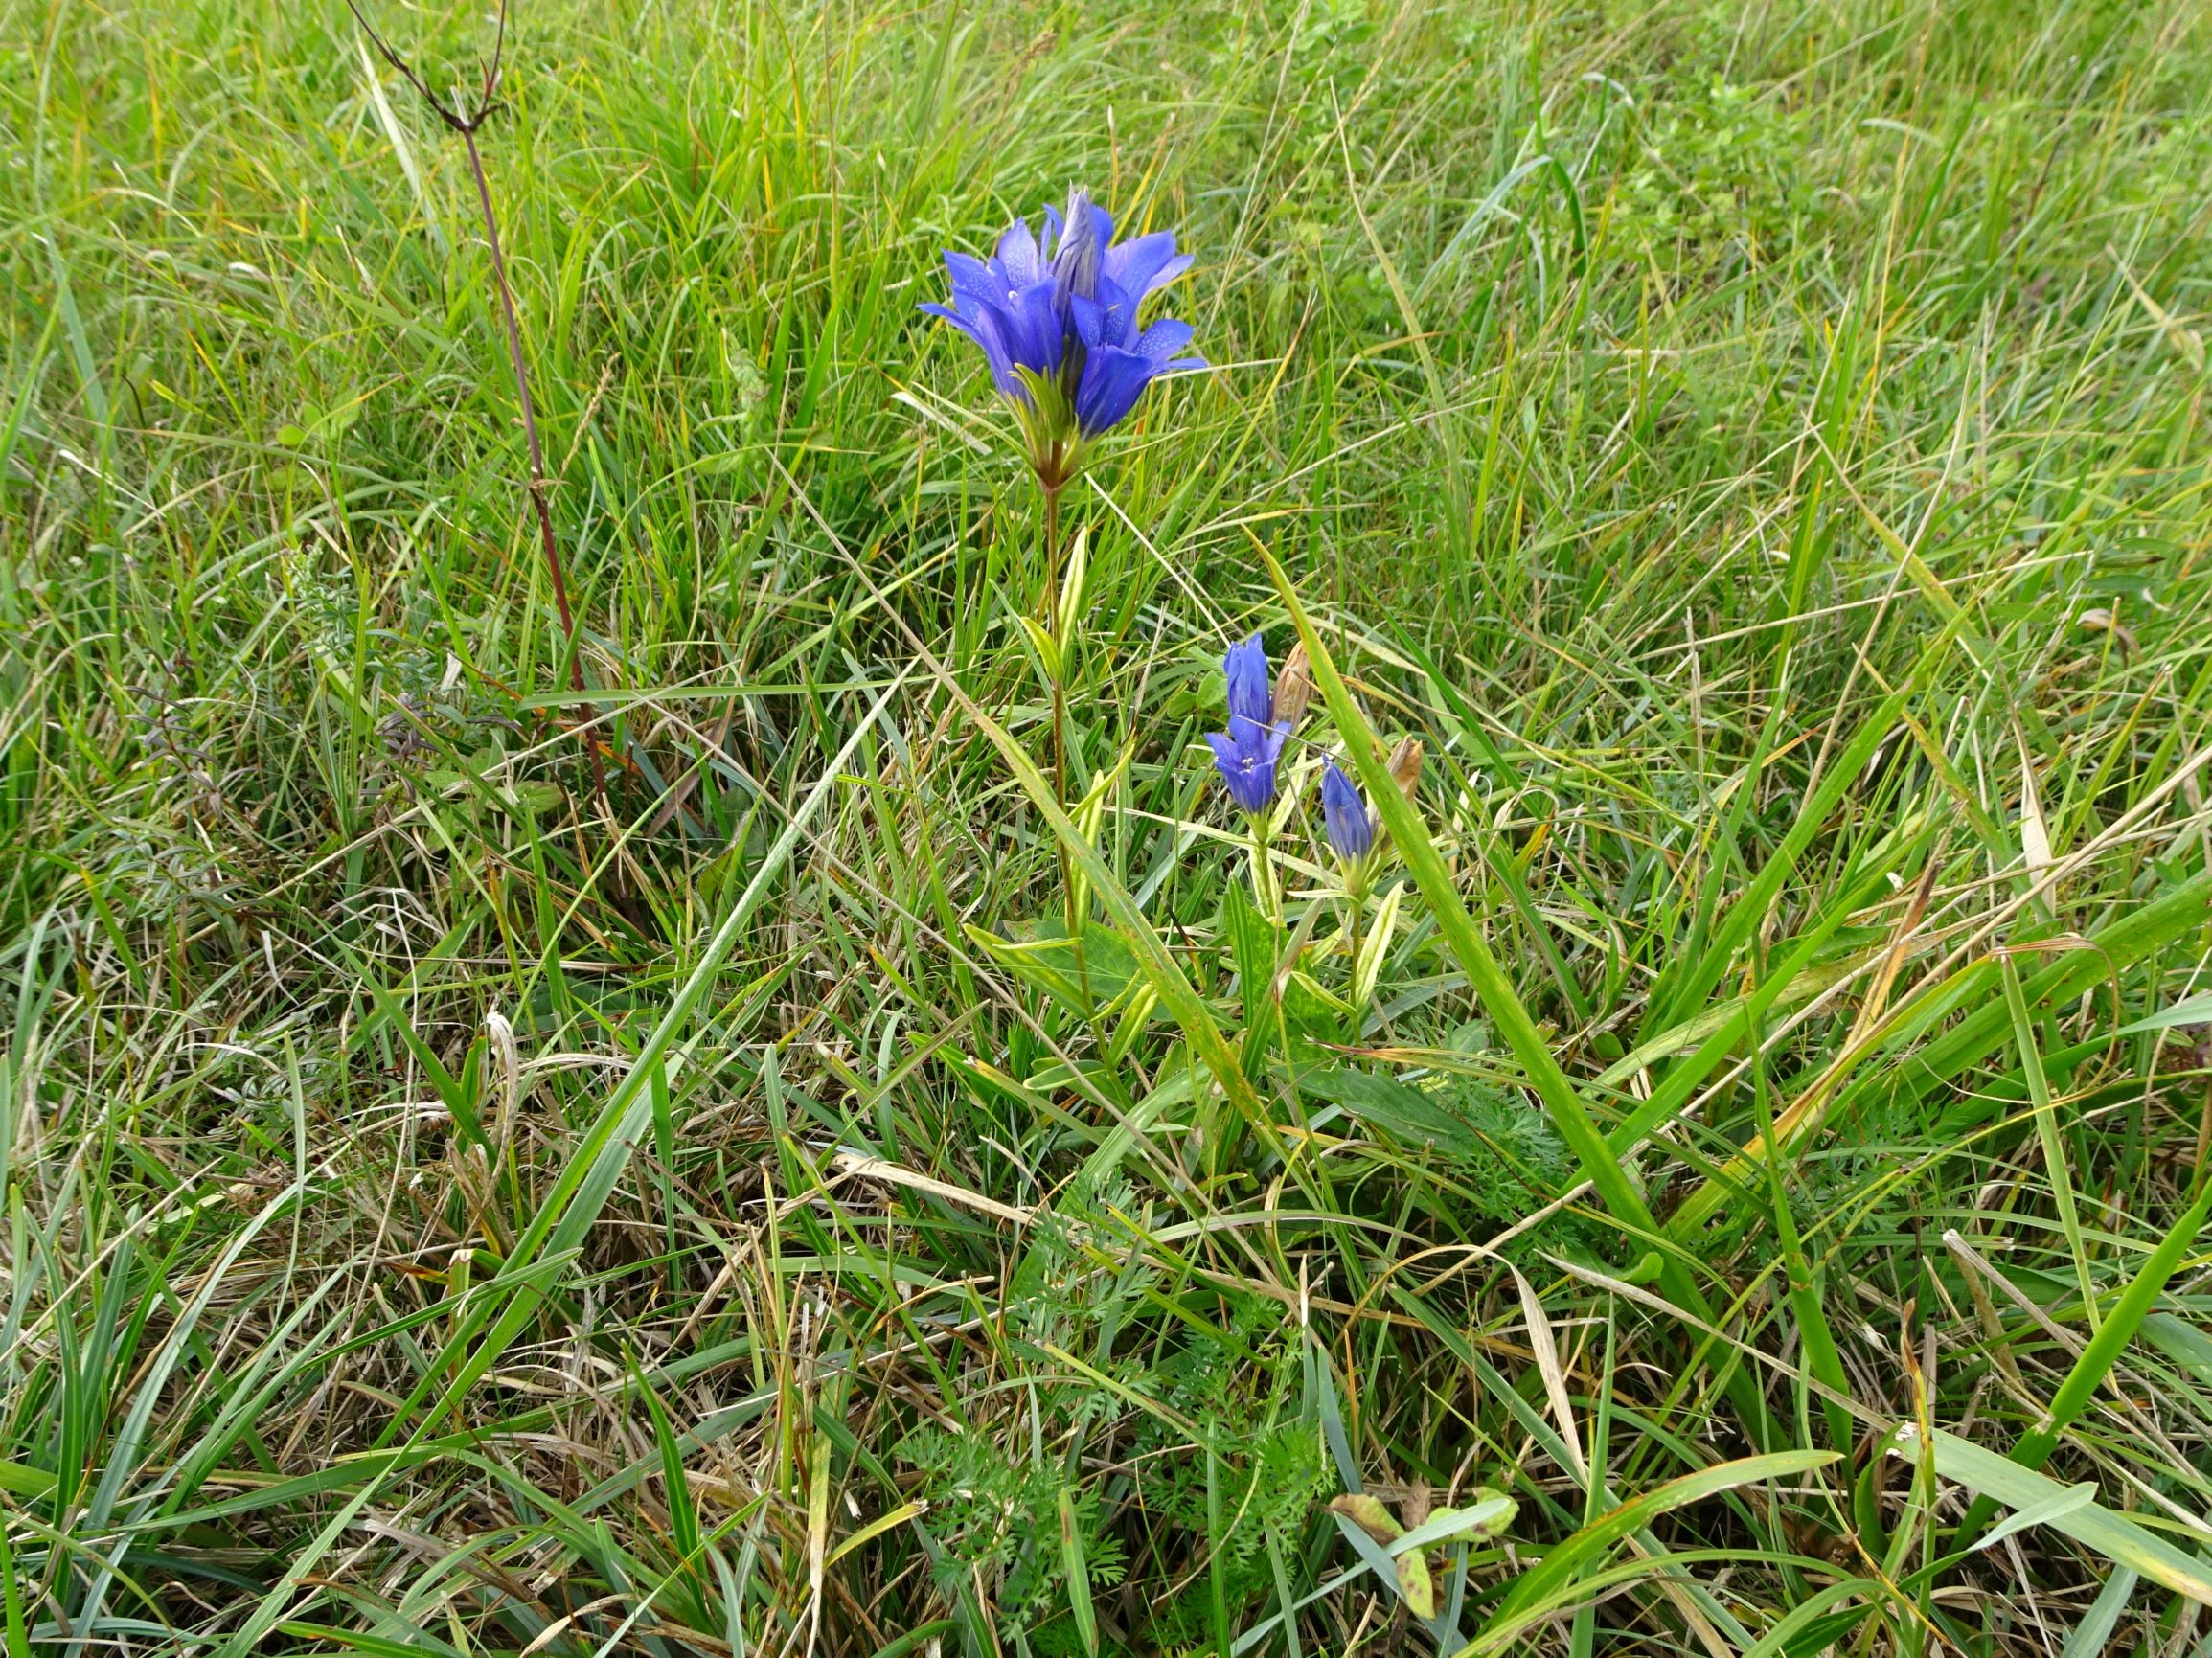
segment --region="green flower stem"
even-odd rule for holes
[[[1272,868],[1269,848],[1268,818],[1266,812],[1249,813],[1251,879],[1256,903],[1263,916],[1279,929],[1283,921],[1280,893]]]
[[[1364,1011],[1357,1000],[1362,940],[1364,903],[1368,894],[1367,860],[1361,859],[1340,867],[1346,900],[1346,930],[1350,965],[1349,969],[1355,1020],[1360,1019]],[[1355,1040],[1359,1035],[1360,1026],[1355,1025]]]
[[[1048,667],[1053,697],[1053,751],[1055,793],[1058,804],[1064,809],[1067,804],[1065,738],[1064,653],[1067,643],[1060,629],[1060,537],[1059,531],[1060,484],[1044,485],[1046,574],[1043,627],[1056,648],[1056,658]],[[1064,852],[1061,858],[1063,885],[1068,874]]]
[[[1038,476],[1043,490],[1046,564],[1043,626],[1055,648],[1047,667],[1052,697],[1052,772],[1055,801],[1064,814],[1068,805],[1065,707],[1065,668],[1068,641],[1060,626],[1060,501],[1064,482]],[[1090,996],[1083,936],[1083,907],[1080,903],[1067,845],[1056,838],[1055,849],[1063,896],[1065,924],[1079,982],[1086,1004]]]

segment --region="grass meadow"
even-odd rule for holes
[[[467,151],[335,0],[0,0],[0,1569],[6,1653],[1068,1658],[1069,1654],[2190,1658],[2212,1651],[2212,541],[2205,322],[2212,297],[2212,20],[2194,0],[1165,0],[875,8],[861,0],[525,0],[479,147],[531,387],[561,593],[543,554],[496,275]],[[1064,494],[1064,602],[1043,615],[1040,498],[976,352],[919,308],[968,252],[1076,185],[1197,256],[1170,298],[1213,367],[1155,386]],[[1258,630],[1275,662],[1305,641],[1319,689],[1287,749],[1264,881],[1201,738],[1223,722],[1223,647]],[[381,0],[370,15],[434,91],[482,84],[491,6]],[[1368,890],[1348,894],[1326,852],[1314,776],[1332,754],[1368,782],[1386,834]],[[1409,796],[1379,771],[1402,738],[1425,754]]]

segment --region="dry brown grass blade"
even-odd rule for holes
[[[1925,918],[1943,865],[1940,855],[1929,855],[1909,901],[1894,926],[1887,952],[1860,1005],[1845,1046],[1854,1046],[1862,1040],[1877,1027],[1888,1006],[1889,996],[1899,973],[1915,949],[1915,939]]]
[[[1026,1225],[1036,1216],[1033,1209],[1010,1205],[893,1163],[848,1150],[836,1152],[832,1164],[840,1175],[860,1179],[879,1181],[936,1196],[947,1202],[1020,1225]]]

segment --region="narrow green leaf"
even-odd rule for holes
[[[57,1475],[10,1461],[0,1461],[0,1490],[35,1500],[47,1496],[57,1484]]]
[[[2062,1434],[2079,1417],[2147,1317],[2212,1211],[2212,1180],[2202,1184],[2194,1201],[2153,1250],[2095,1330],[2053,1396],[2044,1417],[2021,1436],[2009,1456],[2022,1469],[2039,1469],[2055,1449]],[[1985,1496],[1963,1519],[1953,1546],[1964,1546],[1989,1518],[1992,1498]]]
[[[1032,805],[1055,833],[1118,927],[1138,966],[1219,1085],[1236,1114],[1271,1137],[1271,1128],[1262,1102],[1244,1073],[1239,1056],[1183,969],[1175,963],[1141,908],[1060,804],[1049,782],[1020,743],[967,693],[935,656],[924,649],[919,653],[925,666],[998,752]]]
[[[807,828],[839,785],[864,737],[901,687],[901,680],[878,695],[796,810],[705,947],[640,1052],[581,1139],[493,1282],[504,1299],[487,1295],[484,1306],[452,1340],[465,1343],[501,1307],[490,1330],[453,1374],[439,1407],[422,1420],[434,1420],[493,1366],[532,1316],[543,1294],[525,1275],[539,1253],[558,1254],[576,1249],[593,1226],[650,1122],[649,1082],[657,1073],[756,911],[778,880]],[[441,1374],[434,1368],[418,1384],[380,1438],[378,1449],[398,1438]]]
[[[1764,1454],[1723,1463],[1680,1477],[1626,1501],[1575,1533],[1514,1583],[1486,1635],[1497,1633],[1525,1614],[1559,1609],[1550,1602],[1563,1591],[1570,1596],[1576,1591],[1575,1579],[1616,1543],[1666,1512],[1745,1485],[1801,1475],[1838,1461],[1835,1453],[1797,1449]],[[1480,1636],[1469,1651],[1488,1649]]]
[[[2012,1036],[2012,1015],[2002,997],[1990,995],[1997,967],[1985,960],[1924,992],[1897,1016],[1874,1053],[1897,1054],[1948,1020],[1956,1019],[1904,1063],[1878,1067],[1836,1091],[1820,1111],[1784,1130],[1786,1147],[1813,1132],[1833,1114],[1863,1113],[1883,1097],[1920,1100],[1985,1059]],[[2203,924],[2212,874],[2195,878],[2153,904],[2123,912],[2089,936],[2084,946],[2068,951],[2024,981],[2023,992],[2030,1008],[2066,1003]],[[1690,1238],[1720,1211],[1748,1176],[1749,1161],[1760,1149],[1755,1143],[1686,1195],[1669,1223],[1677,1237]]]
[[[32,1658],[24,1605],[15,1571],[12,1550],[8,1540],[6,1527],[0,1524],[0,1607],[4,1607],[6,1649],[6,1658]]]
[[[1348,1492],[1332,1499],[1329,1506],[1332,1511],[1357,1525],[1379,1544],[1387,1546],[1402,1539],[1405,1534],[1403,1526],[1380,1499],[1365,1493]]]
[[[1402,797],[1391,776],[1380,743],[1356,703],[1281,563],[1263,547],[1261,553],[1308,652],[1311,670],[1366,793],[1483,1006],[1496,1023],[1559,1129],[1609,1209],[1625,1224],[1651,1237],[1658,1234],[1655,1222],[1601,1135],[1508,977],[1482,938],[1420,813]],[[1675,1271],[1684,1305],[1702,1311],[1702,1297],[1678,1266]]]
[[[1752,1646],[1745,1650],[1742,1658],[1778,1658],[1792,1650],[1791,1642],[1815,1623],[1829,1615],[1833,1609],[1858,1597],[1868,1601],[1870,1609],[1882,1597],[1882,1586],[1872,1579],[1853,1578],[1830,1584],[1796,1604]]]
[[[2169,1312],[2157,1311],[2147,1315],[2140,1328],[2144,1339],[2201,1383],[2212,1386],[2212,1338],[2196,1326]]]
[[[1063,1486],[1059,1492],[1058,1503],[1062,1562],[1067,1579],[1070,1604],[1084,1652],[1094,1658],[1099,1653],[1099,1630],[1089,1587],[1086,1555],[1071,1489]]]
[[[688,1561],[699,1553],[701,1533],[680,1445],[665,1409],[654,1391],[633,1363],[632,1377],[650,1416],[659,1455],[671,1523],[671,1537],[677,1554]]]
[[[1471,1128],[1425,1094],[1386,1074],[1349,1067],[1333,1067],[1298,1075],[1301,1093],[1340,1105],[1355,1117],[1408,1146],[1428,1145],[1449,1156],[1468,1160],[1483,1149]]]
[[[1846,792],[1856,784],[1878,747],[1933,674],[1952,640],[1965,628],[1968,611],[1954,606],[1940,633],[1925,648],[1912,674],[1861,720],[1859,730],[1831,761],[1813,794],[1793,816],[1782,841],[1745,888],[1733,899],[1727,913],[1700,949],[1695,969],[1682,977],[1666,1012],[1654,1010],[1661,1030],[1674,1021],[1667,1013],[1682,1013],[1703,1002],[1727,972],[1733,960],[1772,912],[1783,886],[1814,838],[1825,829]]]
[[[2059,1658],[2097,1658],[2105,1652],[2139,1578],[2135,1571],[2116,1566],[2109,1577],[2097,1599],[2069,1635]]]
[[[2182,1550],[2126,1516],[2093,1502],[2062,1510],[2052,1506],[2067,1489],[2043,1474],[1939,1428],[1932,1435],[1933,1460],[1938,1475],[1975,1491],[1986,1501],[2018,1510],[2042,1509],[2051,1513],[2050,1527],[2101,1555],[2112,1562],[2206,1605],[2212,1605],[2212,1564]],[[1898,1455],[1910,1455],[1918,1430],[1909,1423],[1898,1430]]]
[[[2178,1027],[2212,1022],[2212,992],[2200,992],[2122,1027],[2115,1034],[2125,1036]]]
[[[2050,1193],[2075,1271],[2085,1316],[2094,1329],[2098,1322],[2097,1296],[2068,1167],[2069,1152],[2061,1135],[2038,1040],[2027,1007],[2016,960],[2008,953],[1998,961],[2006,1004],[2011,1016],[2015,1039],[2030,1099]]]
[[[1500,1536],[1517,1513],[1518,1503],[1494,1491],[1479,1488],[1473,1494],[1476,1500],[1463,1507],[1439,1510],[1422,1525],[1407,1532],[1387,1544],[1387,1552],[1394,1556],[1412,1550],[1457,1542],[1481,1543]]]
[[[1995,1526],[1973,1545],[1975,1551],[1985,1551],[2017,1533],[2037,1525],[2053,1524],[2093,1502],[2096,1488],[2093,1483],[2085,1482],[2063,1489],[2045,1501],[2015,1511]]]

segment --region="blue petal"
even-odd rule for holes
[[[1240,721],[1254,729],[1255,734],[1272,726],[1273,713],[1271,679],[1263,635],[1258,632],[1230,647],[1223,657],[1230,735],[1241,739],[1244,737]]]
[[[1046,279],[1020,292],[1008,309],[1009,325],[1008,337],[1015,361],[1041,375],[1049,376],[1059,372],[1064,345],[1064,333],[1057,307],[1057,284]]]
[[[1174,318],[1159,318],[1147,328],[1135,344],[1135,351],[1158,363],[1164,363],[1190,342],[1196,331],[1189,323]]]
[[[1289,729],[1282,724],[1271,724],[1262,727],[1247,723],[1247,728],[1257,732],[1256,744],[1270,768],[1276,763],[1285,746]]]
[[[968,338],[981,345],[981,339],[973,323],[954,309],[936,303],[924,303],[917,307],[924,312],[946,320]]]
[[[1067,380],[1079,427],[1085,436],[1100,436],[1127,419],[1149,381],[1165,372],[1204,368],[1204,359],[1189,350],[1194,330],[1179,319],[1162,319],[1141,329],[1138,311],[1146,294],[1188,269],[1191,261],[1175,254],[1172,231],[1137,237],[1121,247],[1112,246],[1113,216],[1079,190],[1069,197],[1081,226],[1059,208],[1045,207],[1043,240],[1026,219],[1008,225],[988,261],[948,249],[944,255],[951,289],[946,304],[923,307],[928,313],[946,320],[984,350],[998,391],[1019,403],[1029,401],[1024,383],[1032,375]]]
[[[996,249],[996,259],[1003,267],[1010,284],[1014,288],[1024,288],[1037,282],[1042,274],[1038,246],[1027,220],[1018,220],[1003,233]]]
[[[1071,317],[1079,337],[1086,349],[1096,347],[1103,343],[1105,321],[1105,308],[1094,299],[1078,294],[1070,296]]]
[[[1102,277],[1095,298],[1071,295],[1071,311],[1078,334],[1086,348],[1112,348],[1127,351],[1137,351],[1141,342],[1132,336],[1135,308],[1125,292]]]
[[[1138,307],[1136,299],[1118,284],[1102,276],[1098,285],[1098,296],[1104,314],[1102,332],[1104,343],[1126,350],[1136,350],[1139,335],[1136,327]]]
[[[1013,368],[1016,360],[1015,343],[1009,339],[1007,313],[996,307],[984,307],[978,311],[971,335],[985,352],[994,384],[999,392],[1010,399],[1026,402],[1027,395]]]
[[[1193,256],[1181,255],[1167,261],[1150,279],[1145,290],[1149,294],[1171,284],[1181,278],[1194,264]]]
[[[985,261],[966,254],[948,250],[944,255],[956,307],[965,300],[977,306],[1003,303],[1006,291],[990,265]]]
[[[1096,437],[1110,429],[1126,418],[1158,369],[1150,358],[1108,344],[1087,349],[1075,401],[1078,422],[1084,435]]]
[[[1233,740],[1252,749],[1266,748],[1279,752],[1288,729],[1280,724],[1266,723],[1245,714],[1233,713],[1228,719],[1228,734]]]
[[[1205,738],[1214,752],[1216,767],[1236,805],[1246,812],[1262,812],[1273,802],[1276,792],[1276,767],[1282,741],[1280,734],[1274,734],[1271,740],[1258,747],[1238,743],[1222,734],[1209,733]]]
[[[1191,259],[1175,257],[1174,233],[1158,232],[1133,238],[1107,251],[1104,265],[1104,273],[1138,300],[1182,274],[1190,266]]]

